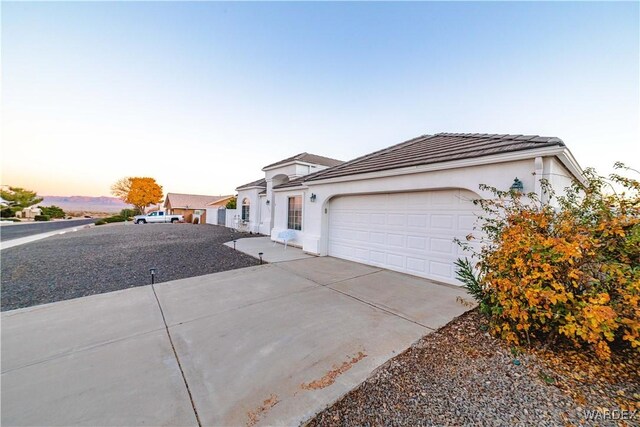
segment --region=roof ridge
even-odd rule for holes
[[[454,137],[463,138],[488,138],[500,140],[514,140],[536,142],[558,142],[565,145],[561,138],[553,137],[548,137],[537,135],[511,134],[500,134],[478,133],[454,133],[443,132],[433,135],[436,136]]]

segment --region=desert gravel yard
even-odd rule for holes
[[[259,261],[222,244],[236,238],[251,237],[243,233],[233,233],[230,229],[213,225],[163,224],[134,225],[130,223],[106,225],[51,237],[1,251],[1,311],[9,310],[150,284],[149,268],[157,268],[156,282],[162,282],[256,265]]]
[[[479,315],[477,309],[461,316],[439,330],[424,337],[403,353],[381,366],[373,376],[310,421],[307,426],[468,426],[512,425],[519,426],[548,426],[571,425],[606,426],[640,426],[640,360],[632,350],[616,357],[611,365],[602,364],[583,352],[565,350],[554,354],[541,350],[526,350],[522,353],[516,353],[504,343],[490,336],[486,331],[486,320]]]

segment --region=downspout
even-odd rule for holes
[[[544,176],[544,172],[543,159],[542,157],[536,157],[534,161],[534,192],[537,194],[538,198],[541,203],[545,203],[548,201],[543,199],[543,192],[541,180],[542,180]]]

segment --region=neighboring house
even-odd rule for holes
[[[15,215],[21,218],[27,218],[32,219],[36,217],[34,216],[40,215],[42,214],[42,210],[38,207],[32,206],[25,208],[20,211],[18,211]]]
[[[207,208],[223,207],[233,196],[231,195],[221,196],[198,195],[174,193],[168,193],[164,202],[164,209],[170,214],[176,214],[183,215],[185,222],[202,224],[206,223],[206,212]]]
[[[275,207],[273,201],[273,187],[290,181],[343,163],[342,161],[312,154],[305,152],[266,166],[262,169],[265,177],[250,183],[237,187],[237,217],[235,221],[240,230],[269,235],[273,227]]]
[[[266,178],[238,187],[238,208],[251,230],[270,235],[273,241],[283,230],[294,229],[296,237],[293,242],[310,254],[327,255],[394,270],[451,284],[459,284],[455,278],[454,260],[465,255],[454,242],[454,238],[463,238],[473,232],[478,208],[472,203],[473,199],[492,197],[491,193],[479,189],[481,183],[507,191],[517,178],[522,184],[524,192],[534,192],[547,202],[540,180],[545,178],[558,193],[574,179],[581,179],[581,168],[560,138],[516,135],[442,133],[435,135],[425,135],[313,173],[296,173],[297,162],[292,158],[263,168]],[[243,199],[247,200],[246,215]],[[254,206],[258,202],[257,214]]]

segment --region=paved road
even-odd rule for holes
[[[97,219],[77,219],[75,220],[54,221],[48,222],[26,223],[22,223],[3,225],[0,228],[0,241],[6,241],[52,231],[93,223]]]

